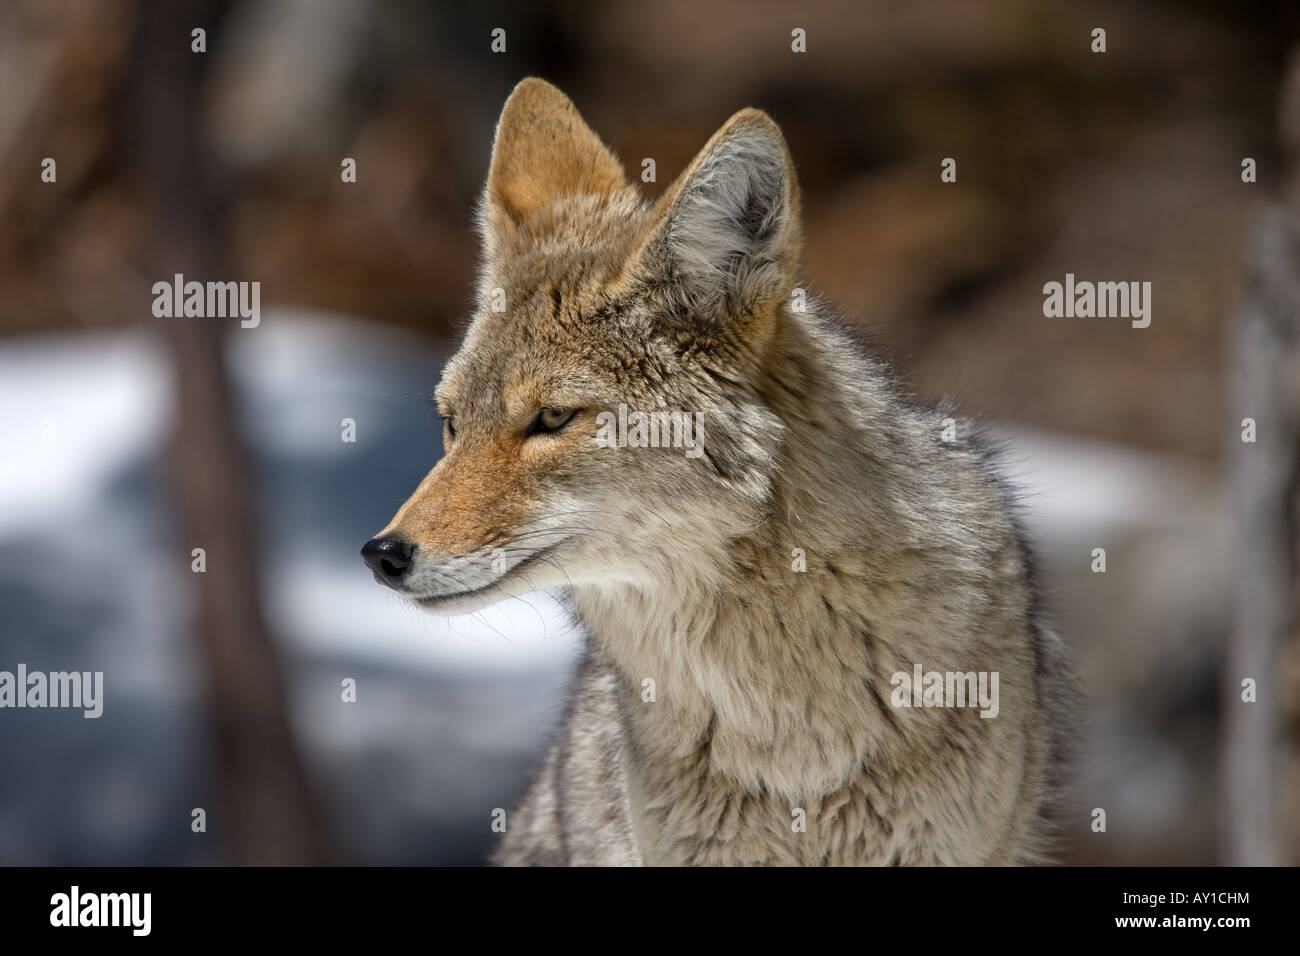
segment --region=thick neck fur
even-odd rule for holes
[[[944,636],[981,634],[981,618],[1008,610],[985,606],[991,578],[1014,582],[1022,576],[1020,557],[973,449],[940,442],[940,415],[901,403],[882,370],[861,356],[823,318],[811,313],[784,315],[762,361],[753,397],[777,414],[784,429],[784,447],[770,478],[770,498],[743,533],[735,533],[734,516],[711,514],[709,509],[744,511],[725,500],[701,504],[672,530],[667,529],[652,572],[644,580],[574,588],[575,610],[628,684],[626,712],[632,741],[645,762],[692,772],[718,783],[795,802],[829,795],[907,743],[921,715],[890,707],[890,675],[920,662],[929,669],[987,669],[992,648],[972,639],[963,647]],[[639,702],[646,679],[654,681],[654,702]],[[793,569],[801,548],[806,570]],[[942,462],[946,479],[932,478]],[[954,541],[973,541],[965,552]]]

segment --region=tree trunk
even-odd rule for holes
[[[175,559],[194,585],[194,634],[199,643],[207,710],[214,742],[216,792],[209,813],[209,832],[223,834],[233,862],[244,864],[312,864],[331,859],[326,833],[290,728],[280,664],[261,612],[249,482],[222,353],[223,336],[239,329],[238,318],[149,318],[160,327],[174,361],[176,414],[169,461],[182,549]],[[196,128],[203,112],[199,94],[210,54],[191,52],[191,29],[204,27],[211,50],[226,3],[141,4],[137,6],[126,106],[132,177],[150,211],[147,272],[150,281],[170,281],[176,272],[198,281],[230,280],[221,205],[214,195]],[[206,572],[190,574],[190,552],[194,547],[206,550]],[[141,309],[148,309],[147,290],[141,290]]]
[[[1282,665],[1295,622],[1296,494],[1300,473],[1300,290],[1295,231],[1283,211],[1273,207],[1257,221],[1248,252],[1245,293],[1230,333],[1229,407],[1232,418],[1225,454],[1236,537],[1232,574],[1235,582],[1232,627],[1225,656],[1225,686],[1221,775],[1221,832],[1224,861],[1231,865],[1276,865],[1289,861],[1291,836],[1281,808],[1292,754],[1285,734]],[[1242,441],[1242,419],[1253,418],[1257,430],[1254,444]],[[1243,702],[1243,679],[1256,681],[1256,702]]]

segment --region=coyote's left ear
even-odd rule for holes
[[[679,310],[709,324],[770,312],[766,307],[790,295],[801,250],[798,186],[786,142],[774,121],[760,110],[746,109],[734,115],[713,137],[656,205],[654,223],[633,267],[642,280],[664,291]]]
[[[495,135],[483,209],[489,241],[507,235],[533,235],[545,229],[545,215],[556,200],[566,195],[589,194],[608,196],[629,187],[621,164],[586,124],[569,98],[554,86],[538,78],[527,78],[517,85],[505,103]]]

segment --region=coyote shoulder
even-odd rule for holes
[[[501,864],[1008,864],[1043,861],[1071,682],[1060,643],[1038,620],[1030,555],[983,442],[945,412],[910,404],[885,366],[854,344],[827,311],[798,287],[801,232],[797,181],[783,136],[767,114],[746,108],[727,121],[658,201],[647,203],[560,90],[529,78],[509,96],[497,128],[480,220],[484,249],[478,309],[436,392],[447,452],[363,554],[379,581],[436,614],[466,613],[531,590],[560,589],[589,636],[563,725],[518,808],[511,812],[495,858]]]

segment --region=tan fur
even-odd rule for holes
[[[437,613],[463,613],[535,588],[560,588],[590,636],[568,716],[523,805],[511,815],[498,860],[507,863],[825,864],[983,864],[1039,861],[1048,843],[1046,815],[1071,687],[1061,647],[1037,620],[1030,559],[985,448],[962,422],[956,443],[940,440],[942,413],[903,400],[888,369],[856,347],[815,301],[805,313],[790,309],[800,253],[799,193],[788,149],[772,119],[753,109],[732,116],[655,205],[644,202],[562,92],[538,80],[525,80],[507,101],[498,129],[481,219],[485,250],[480,307],[438,390],[439,409],[456,423],[445,455],[385,530],[417,546],[403,593]],[[624,403],[633,409],[677,409],[704,413],[704,456],[693,460],[674,448],[597,448],[596,414]],[[926,670],[999,672],[1001,713],[985,720],[974,709],[894,707],[890,676],[919,662]],[[542,407],[579,410],[559,433],[525,435]],[[504,314],[487,306],[493,288],[507,294]],[[508,557],[508,570],[487,570],[495,548]],[[806,571],[793,570],[795,548],[806,556]],[[642,700],[648,678],[657,699]],[[807,831],[791,827],[802,810]]]

